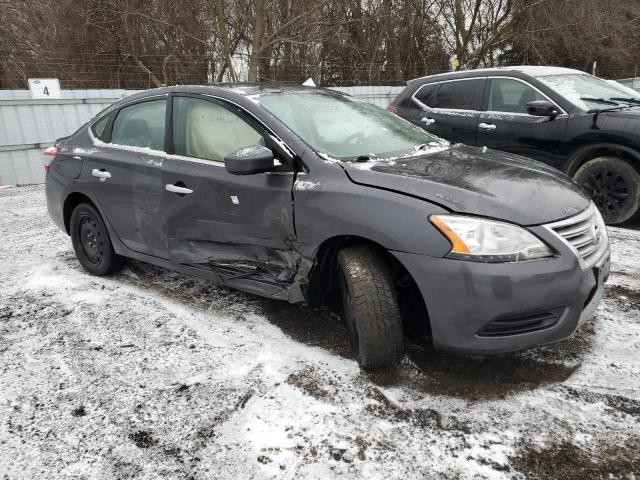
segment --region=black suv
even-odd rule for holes
[[[640,94],[613,82],[608,82],[580,71],[556,67],[519,66],[515,67],[462,71],[430,76],[409,81],[406,88],[387,109],[432,133],[449,141],[481,146],[518,154],[542,161],[566,173],[582,185],[591,196],[608,224],[617,224],[640,217]]]

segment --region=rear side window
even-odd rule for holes
[[[436,93],[440,84],[426,84],[421,87],[415,94],[415,98],[423,104],[430,107],[434,106],[436,95]]]
[[[547,100],[544,96],[526,84],[516,80],[503,78],[497,79],[490,79],[489,94],[487,108],[488,111],[515,113],[527,113],[526,104],[532,101],[541,100]]]
[[[478,109],[483,93],[484,80],[476,79],[460,80],[440,83],[432,108],[450,109],[473,110]]]
[[[118,113],[113,124],[111,138],[111,143],[122,145],[148,148],[161,151],[164,151],[165,119],[166,100],[162,99],[143,102],[122,108]]]
[[[242,118],[228,109],[214,102],[191,97],[173,97],[173,139],[174,153],[179,155],[222,162],[225,156],[236,152],[244,147],[266,144],[261,134]]]

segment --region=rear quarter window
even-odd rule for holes
[[[439,84],[426,84],[421,86],[418,90],[414,95],[417,100],[426,106],[433,107],[434,105]]]
[[[105,142],[106,132],[106,128],[111,118],[111,115],[106,115],[106,116],[94,123],[91,127],[91,129],[95,137]]]

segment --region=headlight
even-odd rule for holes
[[[515,262],[552,256],[552,252],[541,240],[525,229],[513,224],[474,217],[458,215],[431,215],[430,220],[451,243],[452,249],[448,257],[466,260],[495,263],[500,262]]]

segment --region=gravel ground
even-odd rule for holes
[[[280,478],[287,479],[368,478],[375,479],[542,478],[640,478],[640,230],[610,229],[614,261],[606,297],[594,318],[565,343],[487,359],[464,357],[434,352],[426,345],[414,345],[397,375],[365,376],[348,354],[344,327],[331,312],[287,305],[217,287],[205,281],[133,261],[113,278],[87,276],[76,261],[68,237],[56,229],[47,215],[43,186],[0,188],[0,479],[67,478]]]

